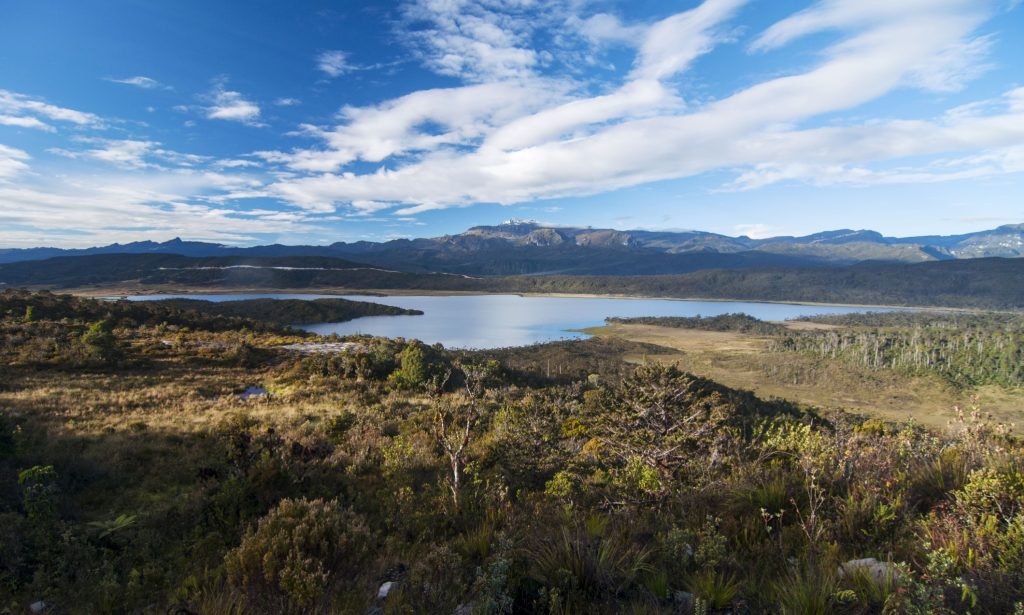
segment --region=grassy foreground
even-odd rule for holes
[[[0,312],[0,610],[18,614],[40,599],[60,612],[139,613],[719,613],[1024,613],[1024,449],[1006,429],[967,407],[946,432],[766,399],[655,362],[634,369],[622,358],[662,353],[657,347],[616,340],[592,340],[484,353],[455,353],[402,340],[352,338],[345,353],[302,356],[279,347],[313,338],[270,326],[260,330],[219,317],[170,322],[102,314],[103,305],[79,298],[73,313],[50,319],[38,294]]]

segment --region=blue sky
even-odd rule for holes
[[[1024,221],[1024,13],[1017,0],[707,0],[703,2],[572,0],[411,0],[396,3],[314,2],[225,2],[109,0],[100,3],[6,0],[0,21],[0,247],[77,246],[177,237],[233,244],[316,243],[439,235],[515,217],[560,224],[655,229],[701,229],[733,235],[804,234],[831,228],[871,228],[890,235],[951,234]]]

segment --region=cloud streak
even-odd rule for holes
[[[106,77],[104,80],[114,83],[132,86],[143,89],[163,89],[168,90],[173,89],[169,86],[165,85],[154,79],[144,76],[135,76],[124,78],[116,78]]]
[[[29,165],[25,162],[31,158],[27,153],[19,149],[0,144],[0,183],[10,179],[29,169]]]
[[[0,112],[8,117],[7,125],[10,125],[19,118],[24,122],[31,123],[31,119],[26,120],[23,118],[43,117],[53,121],[64,122],[80,126],[97,126],[101,124],[99,116],[93,114],[51,104],[22,94],[0,89]],[[34,125],[26,127],[39,127]]]
[[[0,125],[12,126],[13,127],[38,129],[48,132],[55,132],[56,128],[46,123],[41,121],[37,118],[29,116],[0,115]]]
[[[341,76],[355,68],[349,64],[347,55],[344,51],[333,50],[323,52],[318,55],[316,59],[316,64],[318,69],[332,78]]]

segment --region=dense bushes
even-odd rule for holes
[[[313,604],[323,599],[330,585],[345,582],[366,559],[371,549],[373,537],[363,518],[350,510],[344,509],[337,501],[285,499],[259,521],[255,529],[246,533],[240,545],[225,556],[228,582],[247,593],[253,605],[264,605],[276,611],[308,612]]]

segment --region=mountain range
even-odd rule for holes
[[[165,242],[145,241],[82,249],[39,248],[0,249],[0,263],[40,260],[54,257],[111,254],[173,254],[194,257],[326,257],[348,259],[362,264],[411,272],[440,272],[467,275],[648,275],[685,273],[709,269],[744,269],[756,267],[835,267],[865,262],[906,263],[991,257],[1024,257],[1024,224],[1006,225],[990,230],[950,236],[886,237],[876,231],[841,229],[797,237],[785,236],[756,239],[745,236],[735,237],[700,231],[650,231],[551,226],[532,221],[511,220],[499,225],[473,227],[462,233],[438,237],[375,242],[335,243],[323,246],[274,244],[250,247],[238,247],[176,239]]]

